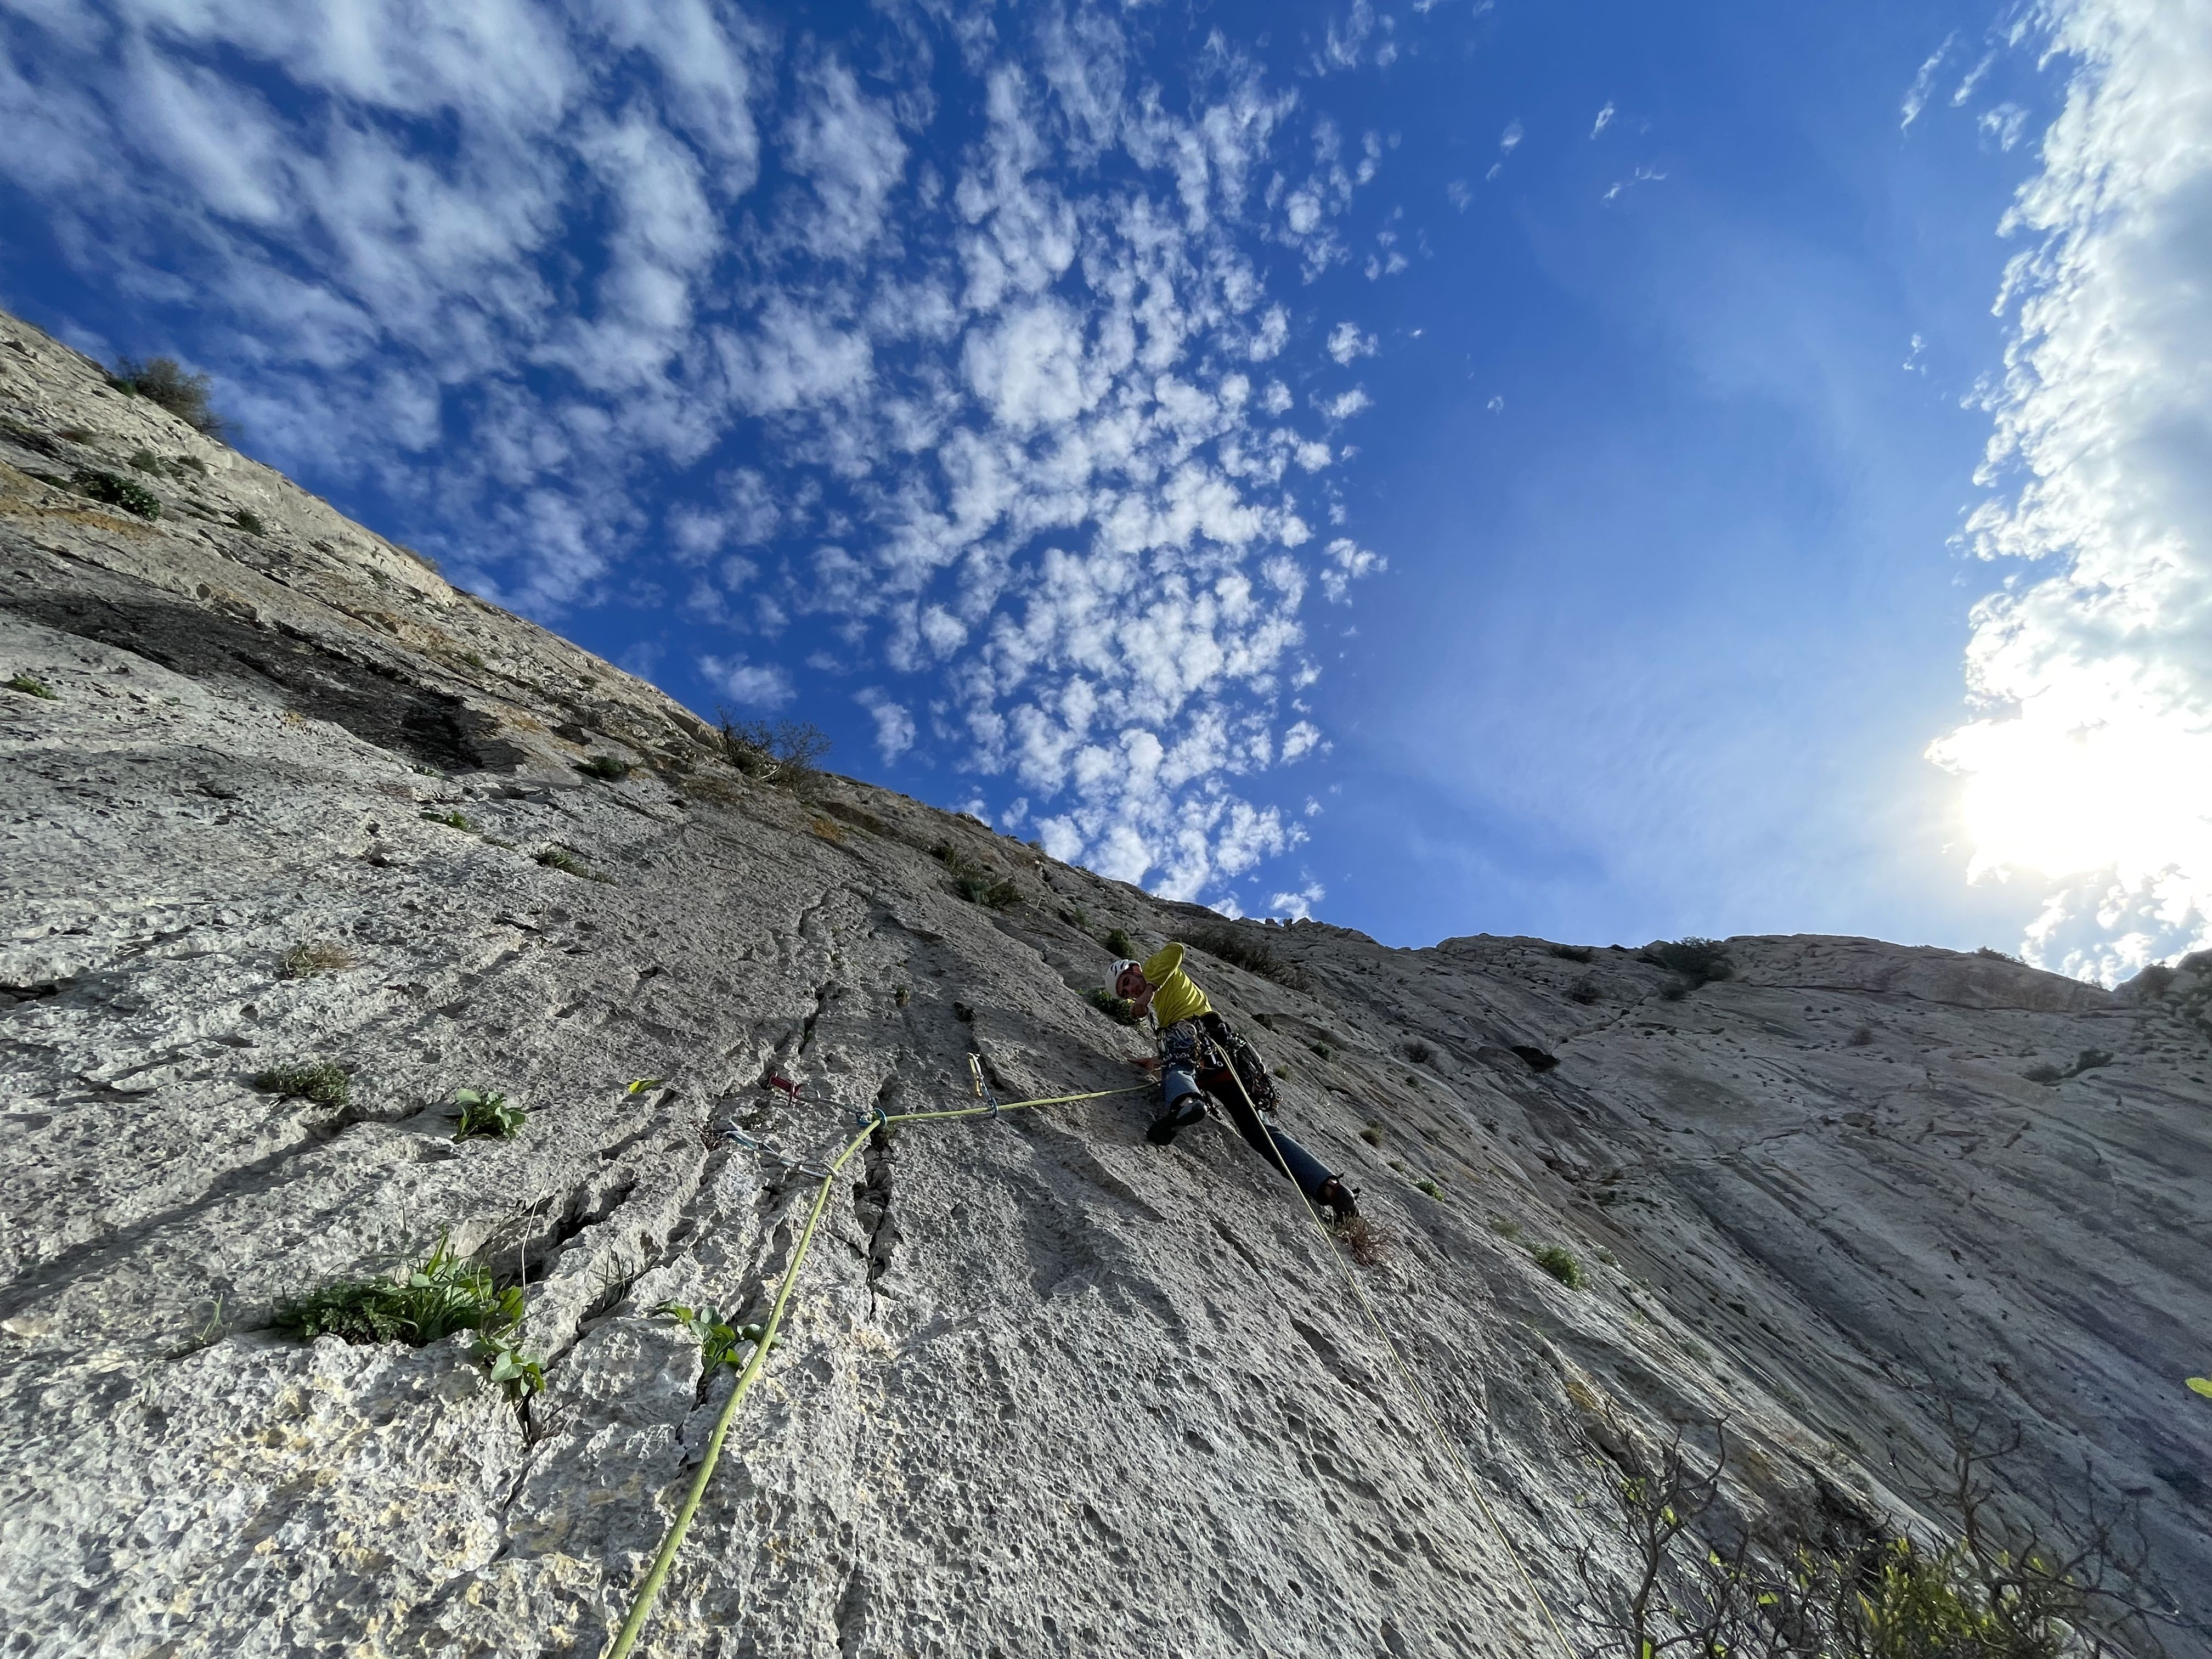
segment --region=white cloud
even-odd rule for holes
[[[2012,262],[2001,304],[2018,303],[2019,320],[2002,386],[1990,398],[1996,425],[1984,477],[2002,489],[1969,520],[1967,539],[1984,557],[2043,560],[1977,608],[1967,661],[1969,682],[1985,714],[1933,745],[1932,757],[1960,775],[1977,876],[2038,872],[2053,882],[2026,947],[2039,963],[2108,980],[2149,961],[2212,943],[2212,659],[2204,651],[2202,619],[2212,611],[2212,428],[2202,366],[2212,344],[2212,289],[2203,283],[2204,249],[2212,235],[2212,110],[2202,93],[2212,69],[2212,15],[2183,0],[2070,0],[2047,13],[2055,50],[2074,59],[2064,107],[2044,140],[2042,171],[2022,187],[2007,223],[2039,239]]]
[[[0,65],[0,173],[37,202],[93,285],[185,299],[227,397],[277,465],[378,492],[398,517],[445,526],[449,565],[475,589],[547,617],[660,582],[701,676],[738,707],[786,708],[801,687],[761,641],[858,696],[887,760],[926,745],[987,787],[1025,789],[1028,819],[1057,854],[1190,897],[1298,844],[1304,830],[1238,793],[1317,741],[1282,729],[1284,687],[1310,680],[1300,613],[1310,590],[1339,598],[1356,571],[1317,547],[1315,507],[1293,495],[1345,459],[1327,428],[1371,406],[1358,387],[1297,411],[1301,363],[1260,380],[1252,368],[1311,349],[1316,321],[1270,295],[1264,244],[1284,247],[1306,281],[1350,260],[1344,216],[1389,157],[1390,140],[1316,118],[1292,136],[1299,100],[1216,36],[1194,44],[1187,87],[1140,79],[1112,10],[1061,9],[945,38],[946,52],[870,49],[757,25],[717,0],[645,0],[625,7],[461,0],[426,11],[383,1],[331,14],[258,0],[115,0],[96,28],[63,8]],[[1335,39],[1371,64],[1395,51],[1389,20],[1358,0]],[[1347,323],[1322,348],[1341,366],[1377,348]],[[1377,271],[1404,257],[1386,232]]]
[[[855,695],[854,701],[868,711],[874,721],[878,750],[886,763],[893,763],[913,746],[917,734],[916,725],[910,712],[880,688],[868,687]]]
[[[1370,333],[1364,333],[1353,322],[1345,321],[1335,325],[1328,337],[1326,348],[1329,356],[1340,365],[1347,366],[1359,357],[1374,355],[1377,349],[1376,338]]]
[[[1505,399],[1503,394],[1494,394],[1486,401],[1486,408],[1489,412],[1497,413],[1502,412],[1505,406]]]
[[[1325,889],[1319,882],[1309,882],[1302,890],[1276,892],[1269,901],[1271,914],[1291,920],[1306,920],[1311,917],[1313,908],[1325,897]]]
[[[1361,548],[1350,538],[1336,538],[1328,545],[1329,565],[1322,574],[1321,579],[1325,596],[1331,604],[1346,603],[1350,582],[1387,568],[1387,561],[1370,550]]]
[[[789,675],[780,665],[752,663],[742,655],[727,657],[708,654],[699,657],[697,665],[702,676],[742,707],[769,708],[781,707],[791,702],[795,693]]]
[[[1517,118],[1510,121],[1501,135],[1499,148],[1502,155],[1510,155],[1522,141],[1524,135],[1523,124]]]
[[[1322,746],[1320,730],[1310,721],[1300,720],[1285,731],[1281,745],[1280,757],[1283,763],[1291,763]]]
[[[1957,41],[1957,32],[1952,31],[1921,65],[1905,94],[1901,106],[1901,129],[1909,129],[1924,109],[1937,72]]]
[[[1445,188],[1447,198],[1456,211],[1464,212],[1473,199],[1473,191],[1465,179],[1456,179],[1448,182]]]
[[[1613,119],[1616,112],[1614,102],[1608,100],[1597,113],[1589,136],[1594,139],[1602,133]]]

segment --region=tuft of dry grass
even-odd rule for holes
[[[280,958],[280,970],[284,977],[294,979],[312,977],[321,974],[340,972],[357,965],[357,957],[343,945],[331,940],[315,940],[295,944],[286,950]]]
[[[1397,1241],[1392,1231],[1371,1223],[1364,1217],[1357,1217],[1337,1230],[1338,1237],[1356,1264],[1364,1267],[1374,1267],[1387,1262]]]
[[[809,827],[811,833],[818,838],[834,845],[842,845],[844,838],[844,828],[834,818],[823,816],[817,816],[811,818]]]

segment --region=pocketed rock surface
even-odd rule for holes
[[[0,677],[52,691],[0,690],[0,1651],[42,1656],[594,1655],[604,1650],[689,1481],[731,1382],[656,1305],[670,1300],[761,1318],[829,1156],[864,1113],[970,1104],[973,1051],[1005,1099],[1126,1087],[1138,1040],[1088,1003],[1118,926],[1146,947],[1214,921],[890,793],[836,777],[799,797],[733,769],[705,725],[647,684],[470,594],[264,468],[201,437],[27,325],[0,317]],[[1198,955],[1197,976],[1282,1071],[1287,1125],[1358,1185],[1382,1248],[1351,1269],[1436,1412],[1429,1421],[1291,1188],[1218,1123],[1150,1146],[1141,1094],[873,1135],[834,1185],[783,1340],[742,1414],[640,1651],[671,1655],[1492,1655],[1555,1653],[1535,1593],[1576,1632],[1577,1548],[1597,1537],[1609,1446],[1728,1423],[1730,1508],[1901,1526],[1942,1446],[1946,1400],[2021,1424],[2021,1486],[2088,1466],[2104,1499],[2136,1503],[2186,1653],[2212,1653],[2212,1409],[2183,1380],[2211,1368],[2212,973],[2117,994],[1982,957],[1826,937],[1730,939],[1734,977],[1668,1000],[1673,976],[1631,951],[1480,936],[1401,951],[1331,926],[1237,927],[1305,989]],[[422,1258],[443,1237],[524,1289],[547,1392],[512,1403],[458,1336],[424,1348],[290,1340],[271,1322],[285,1297]],[[496,1088],[530,1114],[516,1139],[453,1139],[456,1087]],[[322,1107],[253,1085],[272,1066],[327,1060],[349,1073],[347,1103]],[[87,467],[132,477],[162,503],[149,522],[66,487]],[[957,896],[940,846],[1016,887],[1003,910]],[[1588,1274],[1571,1290],[1532,1259],[1556,1243]],[[631,766],[618,781],[575,769],[595,755]]]

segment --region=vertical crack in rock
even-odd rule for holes
[[[866,1234],[866,1279],[872,1289],[890,1267],[893,1253],[901,1239],[892,1208],[893,1165],[893,1139],[884,1127],[879,1125],[864,1146],[865,1178],[854,1185],[854,1218]],[[897,1074],[894,1071],[879,1088],[873,1101],[878,1109],[886,1111],[897,1091]]]

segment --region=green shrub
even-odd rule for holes
[[[477,827],[457,809],[443,812],[424,810],[420,815],[423,821],[436,823],[473,834]]]
[[[1315,1042],[1308,1044],[1310,1051],[1318,1058],[1323,1060],[1333,1060],[1334,1051],[1330,1045],[1325,1042]]]
[[[126,357],[119,360],[109,380],[114,388],[143,397],[182,419],[205,435],[220,440],[228,431],[228,423],[209,406],[210,381],[206,374],[186,373],[173,357],[156,356],[143,363]]]
[[[1571,1289],[1582,1288],[1585,1276],[1579,1262],[1571,1252],[1561,1246],[1551,1245],[1532,1251],[1533,1258],[1540,1267],[1563,1285]]]
[[[456,1088],[453,1103],[459,1109],[460,1117],[454,1139],[478,1137],[507,1139],[514,1138],[526,1121],[528,1113],[523,1109],[509,1104],[501,1092],[470,1087]]]
[[[726,758],[744,775],[799,793],[808,793],[820,782],[820,763],[832,749],[831,740],[811,722],[739,720],[725,709],[719,712],[719,734]]]
[[[1134,1026],[1139,1022],[1133,1003],[1103,988],[1094,988],[1088,994],[1088,1000],[1094,1007],[1116,1023],[1127,1026]]]
[[[1433,1048],[1424,1041],[1413,1040],[1403,1043],[1401,1051],[1408,1060],[1416,1065],[1429,1065],[1436,1055]],[[1417,1079],[1408,1077],[1408,1083],[1417,1083]]]
[[[35,676],[20,672],[6,682],[8,690],[47,700],[58,700],[58,695],[46,682]]]
[[[159,499],[143,487],[110,471],[82,467],[70,475],[70,488],[92,500],[115,507],[151,521],[161,517],[161,505]]]
[[[1443,1188],[1433,1178],[1423,1177],[1414,1181],[1413,1185],[1431,1200],[1441,1201],[1444,1195]]]
[[[951,878],[954,890],[969,902],[995,909],[1008,909],[1022,901],[1018,885],[1009,877],[994,877],[988,869],[974,860],[950,842],[940,842],[932,853],[945,866]]]
[[[289,1097],[303,1098],[317,1104],[335,1106],[346,1104],[349,1095],[349,1079],[345,1071],[334,1062],[298,1063],[270,1068],[255,1074],[252,1080],[256,1088]]]
[[[1680,940],[1656,942],[1641,951],[1639,959],[1676,974],[1685,984],[1685,989],[1693,989],[1704,984],[1729,979],[1735,969],[1722,941],[1687,935]]]
[[[1592,960],[1594,954],[1593,948],[1586,945],[1548,945],[1548,953],[1554,957],[1581,963],[1587,963]]]
[[[256,536],[264,535],[266,528],[264,521],[251,509],[239,508],[231,513],[230,521],[236,528]]]
[[[203,477],[207,475],[206,465],[196,456],[187,454],[175,457],[169,464],[173,473],[179,469],[187,469]]]
[[[1493,1232],[1510,1240],[1517,1241],[1522,1237],[1522,1230],[1518,1224],[1507,1218],[1492,1216],[1487,1224]]]
[[[82,446],[91,446],[96,440],[97,434],[89,429],[80,426],[71,425],[57,429],[57,435],[68,441]]]
[[[1383,1143],[1384,1134],[1379,1125],[1370,1123],[1362,1127],[1359,1133],[1360,1138],[1369,1145],[1379,1147]]]
[[[593,755],[586,760],[571,763],[574,769],[585,776],[608,781],[622,781],[629,776],[633,768],[629,763],[611,755]]]
[[[141,447],[133,452],[128,459],[129,465],[136,470],[155,477],[162,476],[167,470],[157,456],[150,449]]]
[[[1124,928],[1118,926],[1109,930],[1102,940],[1103,945],[1116,959],[1139,959],[1141,954],[1135,942]]]
[[[2176,976],[2174,969],[2164,963],[2152,963],[2141,969],[2128,984],[2128,988],[2133,988],[2139,995],[2151,999],[2162,998],[2171,988]]]
[[[1972,954],[1978,957],[2006,963],[2014,965],[2027,966],[2024,961],[2017,956],[1988,946],[1977,947]]]

